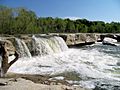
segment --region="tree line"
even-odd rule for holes
[[[75,20],[65,19],[58,18],[46,17],[37,17],[37,15],[33,11],[23,8],[9,8],[4,6],[0,6],[0,34],[32,34],[49,33],[120,33],[120,23],[118,22],[104,23],[106,22],[100,21],[90,21],[86,19],[79,19]]]

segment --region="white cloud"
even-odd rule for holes
[[[79,17],[75,17],[70,16],[66,17],[63,17],[63,19],[65,19],[69,18],[71,20],[76,20],[81,18]]]

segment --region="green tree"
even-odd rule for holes
[[[12,30],[11,32],[11,27],[13,20],[13,13],[11,8],[3,7],[5,6],[0,6],[0,33],[1,33],[5,34],[3,33],[7,34],[7,33],[11,34]]]
[[[66,32],[73,33],[75,29],[75,27],[74,22],[69,19],[66,19],[67,22],[66,27]]]
[[[55,28],[56,32],[60,32],[64,33],[66,28],[66,24],[65,21],[59,18],[55,18]]]

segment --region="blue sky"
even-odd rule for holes
[[[0,5],[4,5],[10,7],[24,7],[28,9],[32,10],[38,15],[36,16],[43,17],[49,17],[47,16],[54,17],[59,17],[64,18],[68,17],[72,19],[81,18],[85,18],[89,20],[98,20],[102,21],[109,22],[113,21],[120,22],[120,0],[0,0]]]

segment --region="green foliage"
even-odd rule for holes
[[[66,22],[63,20],[59,18],[55,18],[55,23],[54,24],[55,26],[54,27],[56,31],[56,32],[60,33],[60,32],[64,33],[66,29]]]
[[[26,8],[9,8],[4,6],[0,6],[0,34],[31,34],[48,33],[120,33],[120,23],[117,22],[105,23],[101,21],[89,21],[85,19],[79,19],[75,20],[65,19],[58,18],[46,17],[47,18],[41,17],[37,17],[35,13],[33,11],[25,9]]]

